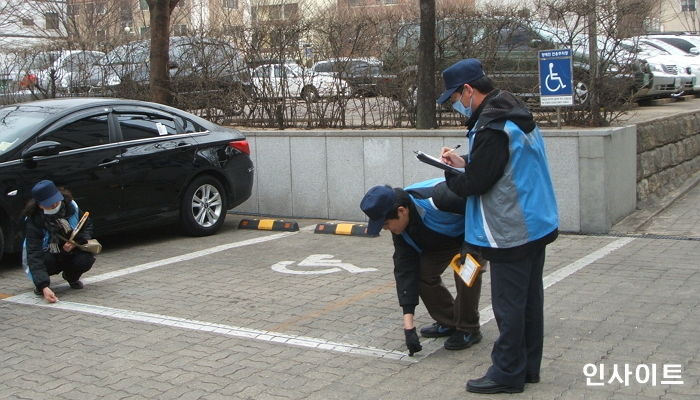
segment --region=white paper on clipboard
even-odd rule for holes
[[[425,163],[444,170],[450,172],[457,174],[465,172],[464,168],[457,168],[449,165],[436,158],[421,151],[414,151],[417,159]]]

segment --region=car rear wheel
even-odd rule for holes
[[[220,182],[216,179],[210,176],[201,176],[192,181],[184,193],[181,206],[180,215],[181,227],[184,233],[194,236],[205,236],[214,234],[219,230],[224,222],[226,215],[226,194]]]

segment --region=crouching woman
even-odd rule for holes
[[[35,293],[50,303],[55,303],[59,299],[50,287],[50,276],[62,272],[62,276],[72,289],[82,289],[81,275],[91,269],[95,261],[95,255],[81,250],[68,240],[81,219],[80,211],[70,192],[63,188],[59,190],[51,180],[41,180],[32,189],[32,199],[28,202],[23,214],[25,223],[25,239],[23,243],[22,259],[24,270],[35,285]],[[83,244],[92,236],[92,223],[88,217],[73,239],[74,243]]]

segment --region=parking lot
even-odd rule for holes
[[[14,260],[5,260],[0,268],[0,348],[0,393],[2,398],[107,399],[372,399],[465,398],[465,380],[481,376],[490,363],[490,348],[498,333],[490,308],[489,277],[485,274],[480,309],[484,341],[469,350],[444,351],[441,339],[421,339],[425,349],[412,358],[406,355],[401,328],[401,311],[397,304],[392,269],[390,234],[374,238],[313,233],[318,220],[297,220],[301,228],[297,233],[237,229],[242,216],[231,214],[220,234],[201,238],[181,237],[168,228],[104,239],[105,250],[84,280],[84,290],[70,290],[57,276],[59,302],[51,306],[32,293],[32,286]],[[563,235],[549,247],[545,271],[545,348],[541,384],[530,384],[517,398],[653,398],[674,399],[697,398],[700,375],[697,355],[700,349],[696,334],[700,322],[694,309],[699,305],[697,259],[700,254],[700,241],[685,238],[651,239],[628,236]],[[609,381],[611,370],[606,370],[602,386],[589,385],[583,371],[585,365],[631,367],[627,382]],[[635,367],[659,365],[655,384],[635,382]],[[662,385],[662,364],[681,365],[681,378]],[[421,305],[416,312],[418,326],[433,322]]]

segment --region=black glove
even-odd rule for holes
[[[404,329],[406,346],[409,352],[409,356],[413,356],[415,352],[419,352],[423,349],[420,343],[419,338],[416,332],[416,328],[415,327],[411,329]]]

